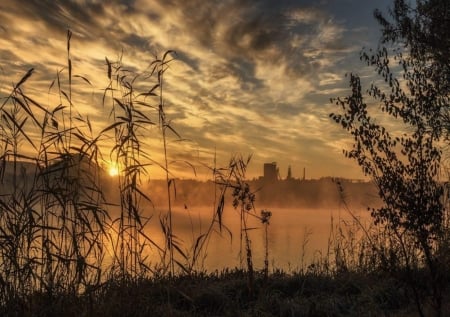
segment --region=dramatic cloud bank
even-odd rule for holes
[[[81,80],[74,83],[80,101],[77,110],[102,127],[108,117],[98,104],[106,81],[105,56],[113,60],[123,52],[123,63],[132,70],[144,70],[155,57],[170,49],[176,51],[176,59],[167,73],[166,103],[173,125],[186,141],[174,143],[170,155],[175,159],[187,160],[196,166],[211,165],[216,155],[220,164],[225,164],[234,153],[254,154],[249,176],[261,175],[263,162],[275,161],[279,163],[281,176],[285,176],[288,164],[292,166],[294,176],[299,177],[305,166],[308,177],[334,176],[361,177],[358,167],[342,156],[342,150],[350,140],[327,117],[333,109],[328,98],[347,94],[344,74],[353,71],[365,72],[358,58],[362,46],[377,47],[378,27],[372,17],[374,8],[386,9],[390,1],[348,0],[331,1],[211,0],[139,0],[117,1],[75,0],[29,0],[23,1],[3,0],[0,5],[0,61],[1,95],[6,94],[12,83],[20,79],[29,68],[34,67],[36,72],[27,87],[44,105],[52,102],[47,94],[51,82],[66,63],[66,32],[69,27],[72,31],[72,56],[75,73],[88,78],[92,87]],[[154,159],[159,160],[160,141],[154,141]],[[180,167],[179,176],[188,177],[193,175],[184,173],[185,167]]]

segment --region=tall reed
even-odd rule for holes
[[[103,207],[102,195],[99,186],[99,173],[97,161],[98,148],[88,119],[76,114],[79,124],[75,125],[72,117],[74,104],[71,93],[72,85],[72,67],[70,55],[70,30],[67,37],[68,85],[64,85],[61,80],[62,70],[57,72],[57,77],[50,87],[49,92],[57,82],[58,105],[54,107],[43,106],[28,95],[23,87],[33,73],[33,69],[29,70],[21,80],[13,86],[12,92],[5,99],[0,109],[2,123],[1,127],[2,195],[0,202],[0,287],[4,290],[2,300],[17,296],[22,297],[37,290],[44,291],[50,301],[57,293],[66,292],[77,293],[100,281],[103,257],[102,234],[108,214]],[[12,172],[7,170],[12,164]],[[26,147],[31,150],[23,151]]]
[[[241,269],[243,267],[244,257],[244,247],[245,249],[245,258],[247,270],[248,285],[249,293],[253,295],[254,281],[254,272],[251,242],[249,231],[256,229],[248,227],[248,217],[251,216],[261,219],[256,214],[254,203],[255,201],[255,193],[251,191],[248,182],[246,182],[246,171],[252,156],[248,156],[246,160],[241,156],[236,156],[231,158],[228,167],[225,172],[221,171],[217,173],[217,177],[216,181],[222,188],[219,205],[217,213],[219,224],[222,228],[222,215],[225,202],[225,194],[230,188],[233,201],[232,202],[233,207],[239,211],[240,225],[240,247],[239,256]]]

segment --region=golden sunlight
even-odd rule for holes
[[[112,163],[111,163],[109,167],[109,168],[108,172],[111,177],[114,177],[118,176],[119,172],[119,168],[116,164]]]

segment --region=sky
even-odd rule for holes
[[[199,177],[208,177],[209,170],[203,166],[226,166],[233,155],[252,156],[247,178],[262,176],[264,162],[277,162],[281,177],[286,177],[290,165],[294,177],[302,177],[304,167],[308,178],[332,177],[362,178],[363,174],[355,162],[344,157],[342,150],[351,146],[351,138],[329,118],[330,112],[338,111],[329,98],[349,95],[346,73],[355,72],[367,76],[371,73],[358,58],[362,48],[377,48],[381,29],[373,17],[374,8],[385,12],[392,2],[387,0],[280,0],[243,0],[138,0],[116,1],[78,0],[1,0],[0,5],[0,97],[4,98],[30,67],[36,70],[22,89],[50,110],[60,103],[57,91],[49,88],[58,71],[63,70],[67,63],[66,38],[67,29],[72,30],[71,55],[73,74],[89,79],[90,85],[80,77],[73,78],[74,107],[79,115],[88,117],[97,132],[108,125],[110,109],[103,105],[101,97],[108,82],[105,59],[115,61],[123,52],[122,63],[128,69],[138,72],[146,71],[156,56],[160,57],[168,50],[175,50],[174,58],[165,74],[164,96],[167,115],[173,128],[180,134],[182,141],[171,135],[168,144],[168,155],[174,177],[194,178],[193,166]],[[156,125],[145,136],[149,156],[155,162],[163,162],[162,141]],[[156,178],[163,172],[157,163],[150,167],[150,174]],[[106,154],[111,148],[109,140],[101,140]],[[155,82],[142,82],[144,89],[150,89]],[[62,86],[67,75],[62,71]]]

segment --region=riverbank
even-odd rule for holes
[[[132,282],[113,278],[95,289],[89,290],[79,296],[72,296],[66,293],[54,294],[37,293],[31,297],[11,302],[0,311],[2,316],[417,316],[416,303],[405,278],[405,272],[390,273],[376,272],[365,273],[351,272],[335,272],[328,274],[316,271],[313,265],[306,272],[289,274],[279,271],[272,272],[266,280],[261,272],[256,274],[252,292],[248,287],[246,271],[240,270],[228,270],[220,272],[180,276],[173,279],[165,278],[140,279]],[[431,291],[425,278],[426,274],[414,272],[415,280],[423,279],[419,292],[427,316],[431,314]],[[450,296],[444,295],[443,316],[450,315]],[[447,276],[445,289],[449,290],[450,283]]]

